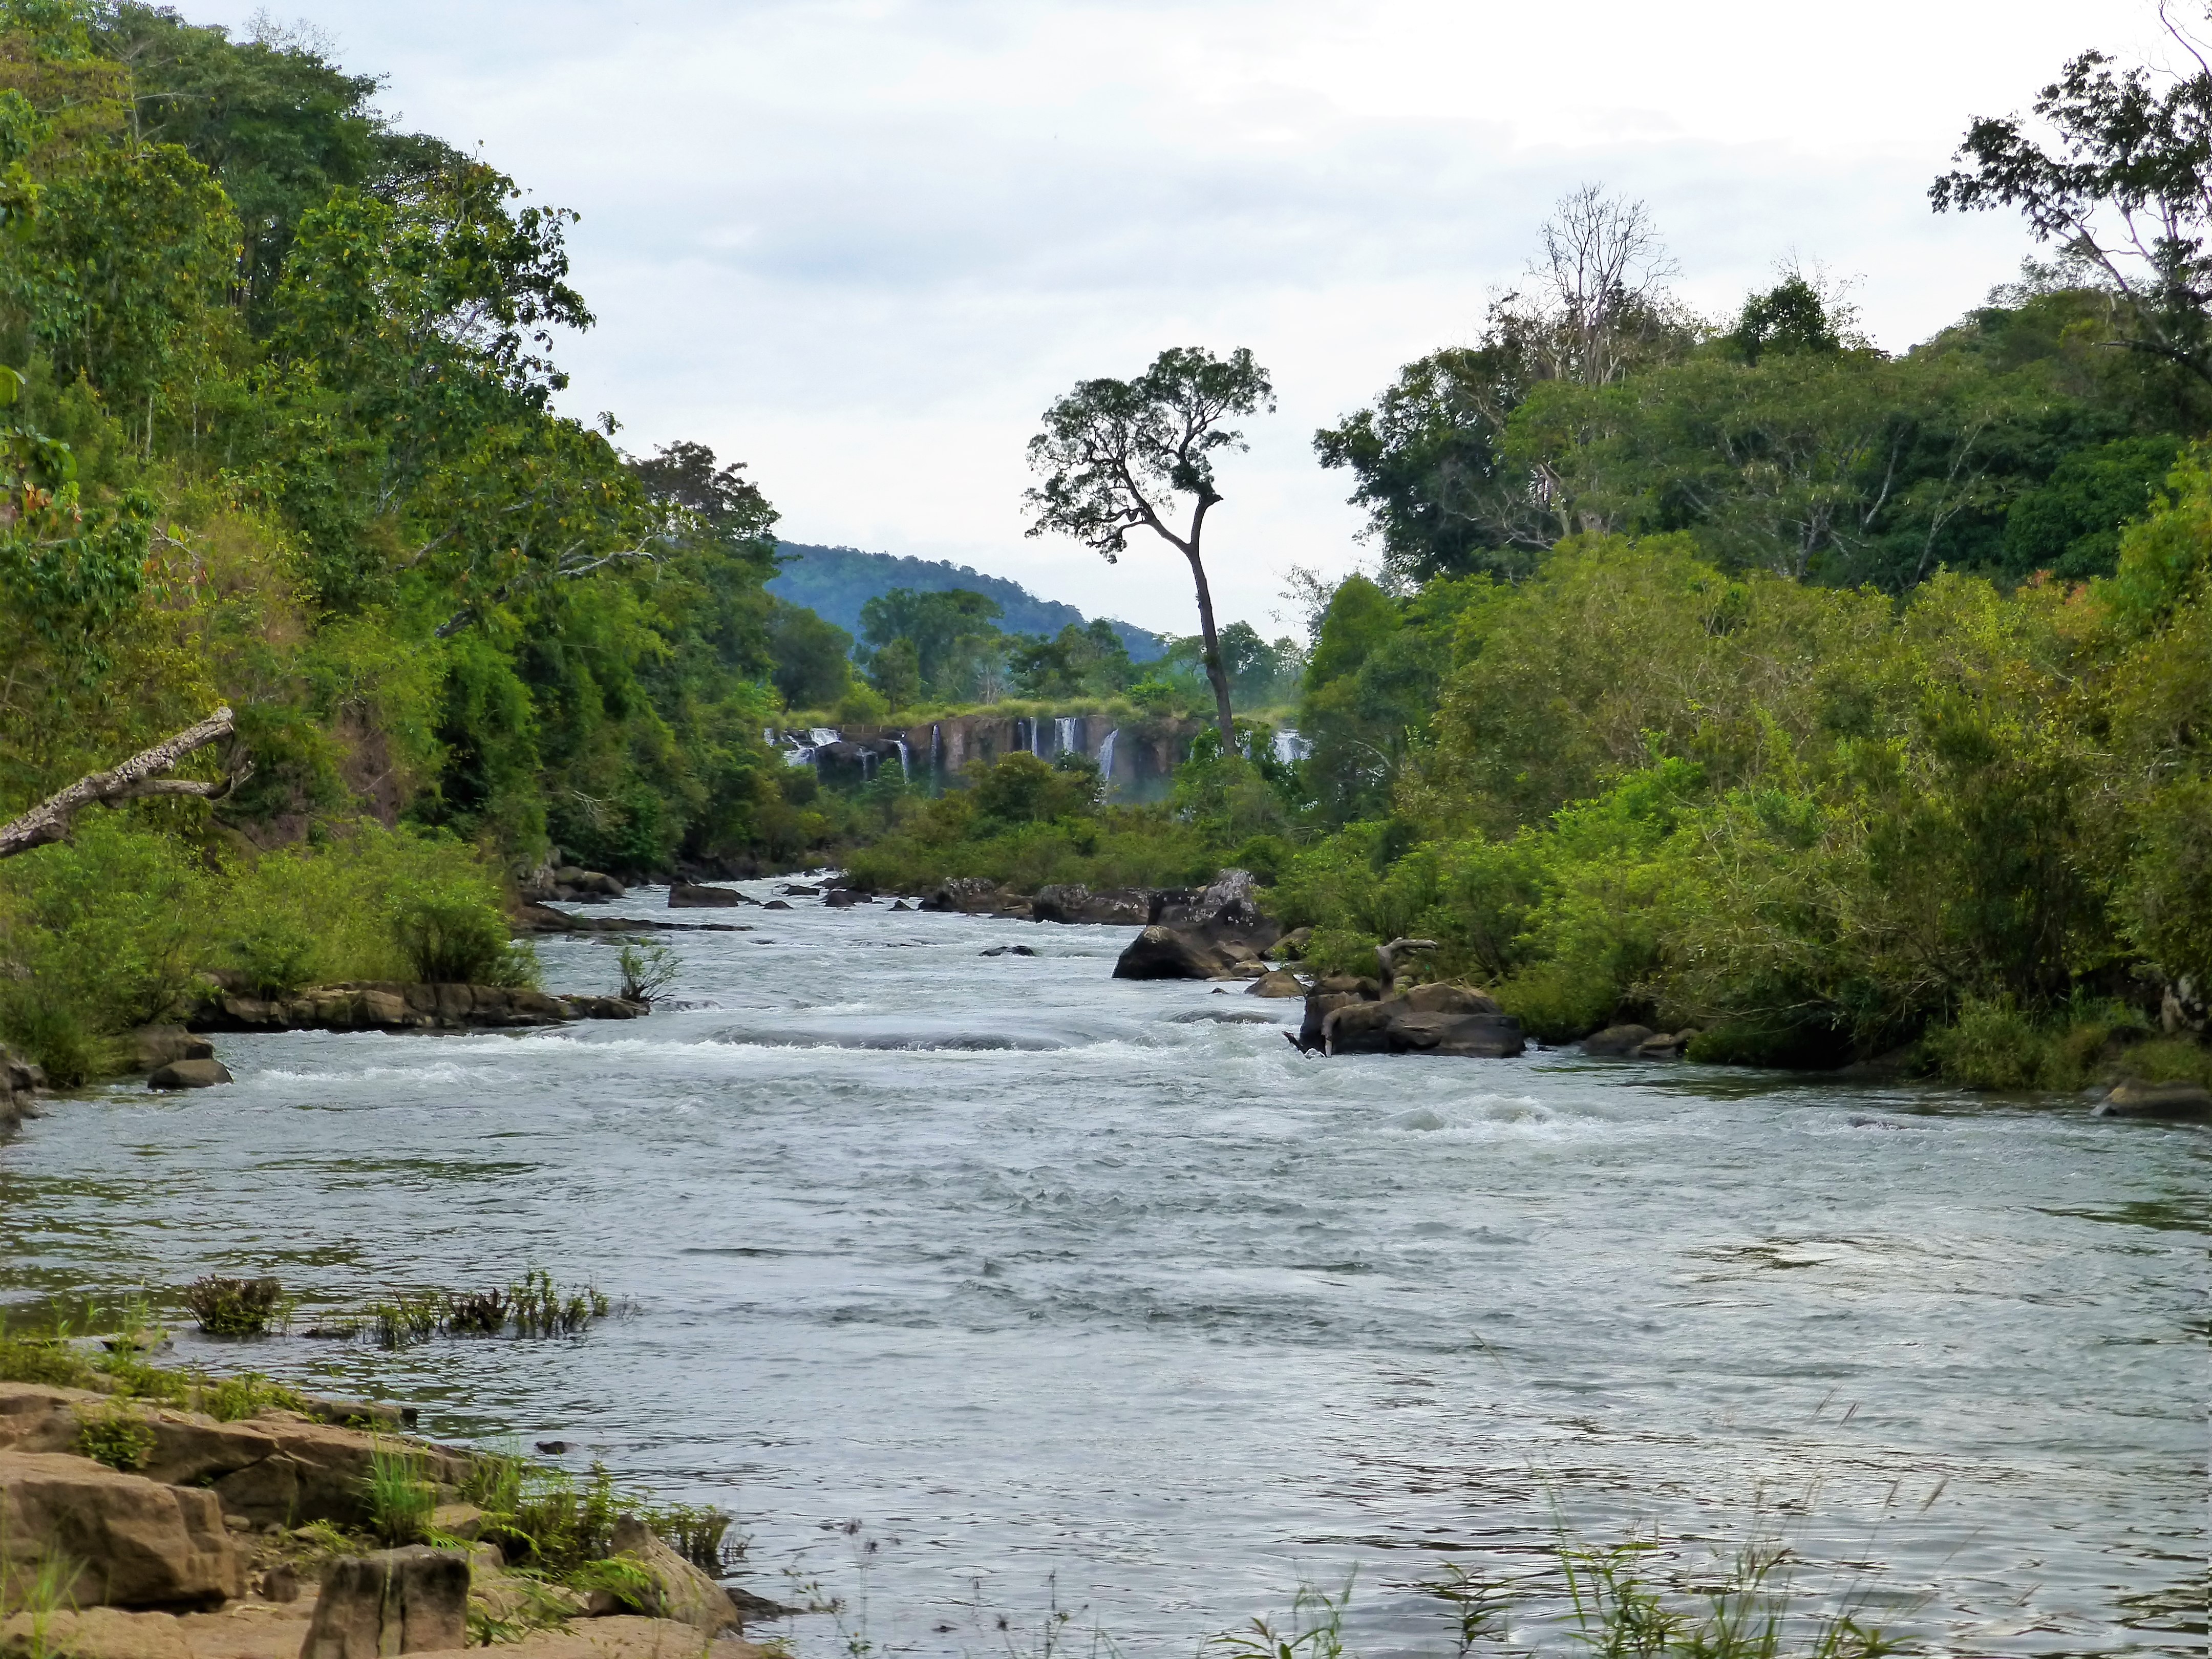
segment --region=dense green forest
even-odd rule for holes
[[[589,425],[559,412],[558,337],[592,322],[563,251],[570,221],[483,161],[379,117],[373,82],[277,33],[237,40],[142,4],[0,3],[0,355],[9,472],[0,555],[0,819],[228,704],[237,733],[179,769],[204,789],[82,814],[69,841],[0,862],[0,1030],[67,1079],[99,1072],[116,1032],[173,1011],[210,969],[270,988],[347,977],[529,977],[501,915],[516,878],[555,858],[626,872],[776,866],[835,856],[864,881],[1188,882],[1228,861],[1253,867],[1319,963],[1357,968],[1394,935],[1437,940],[1424,970],[1479,981],[1547,1039],[1631,1016],[1698,1030],[1702,1058],[1825,1066],[1901,1048],[1975,1083],[2064,1085],[2127,1041],[2145,1065],[2193,1075],[2212,958],[2212,632],[2203,611],[2212,514],[2203,148],[2212,87],[2082,58],[2037,103],[2074,149],[2055,161],[2010,118],[1976,119],[1935,208],[2021,210],[2045,254],[1935,338],[1894,356],[1864,339],[1844,290],[1794,267],[1717,319],[1683,304],[1649,214],[1593,186],[1565,199],[1478,344],[1425,356],[1314,442],[1370,516],[1370,571],[1334,584],[1293,573],[1308,637],[1271,641],[1239,622],[1219,635],[1237,741],[1205,735],[1163,805],[1109,805],[1089,763],[1009,757],[939,799],[893,777],[836,792],[763,744],[787,708],[862,720],[1007,696],[1211,717],[1217,704],[1196,640],[1143,661],[1122,625],[1013,615],[991,586],[904,580],[860,596],[844,626],[793,600],[768,500],[741,467],[690,442],[627,455],[612,416]],[[1311,753],[1279,758],[1271,728],[1288,722]]]
[[[592,426],[556,412],[555,336],[593,320],[568,280],[568,214],[532,203],[508,176],[434,138],[396,131],[373,110],[375,83],[278,34],[237,40],[145,5],[26,0],[0,8],[0,336],[9,500],[0,568],[0,817],[228,704],[236,709],[235,747],[193,756],[184,771],[237,781],[211,809],[169,798],[82,819],[72,842],[0,866],[0,1028],[67,1077],[94,1065],[100,1035],[168,1011],[199,968],[231,967],[266,982],[453,970],[441,940],[474,937],[471,974],[528,974],[501,926],[500,883],[555,854],[605,868],[663,868],[678,857],[795,859],[833,839],[836,818],[761,741],[783,678],[807,670],[821,630],[763,589],[776,568],[772,507],[738,468],[690,443],[626,458],[610,416]],[[359,908],[343,927],[325,926],[331,904]]]

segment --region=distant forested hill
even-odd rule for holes
[[[962,588],[987,595],[1003,608],[1000,626],[1007,631],[1051,635],[1070,624],[1082,626],[1088,619],[1073,605],[1036,598],[1017,582],[945,562],[780,541],[777,550],[787,562],[767,586],[769,592],[803,606],[858,635],[861,608],[866,600],[897,587],[927,592]],[[1136,661],[1155,660],[1164,653],[1165,642],[1158,635],[1115,619],[1109,619]]]

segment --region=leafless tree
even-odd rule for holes
[[[1542,256],[1530,263],[1527,274],[1532,292],[1518,320],[1534,335],[1527,343],[1543,359],[1540,377],[1572,380],[1594,386],[1617,380],[1667,333],[1680,331],[1682,320],[1667,285],[1680,274],[1645,204],[1611,195],[1600,184],[1585,184],[1562,198],[1540,231]],[[1510,296],[1501,310],[1510,316],[1516,296]]]

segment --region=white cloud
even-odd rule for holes
[[[1723,0],[1668,8],[1623,0],[1539,7],[1486,0],[1192,0],[1152,4],[1035,0],[781,0],[755,3],[426,3],[418,0],[307,0],[349,68],[390,73],[386,107],[495,161],[545,200],[580,208],[575,270],[600,325],[565,349],[578,412],[616,411],[633,447],[691,436],[749,463],[797,538],[956,558],[1097,611],[1179,631],[1194,625],[1180,561],[1152,553],[1111,568],[1080,549],[1023,539],[1023,446],[1044,404],[1082,374],[1133,373],[1164,344],[1250,345],[1273,373],[1283,406],[1224,472],[1228,500],[1210,526],[1218,602],[1264,623],[1287,563],[1344,568],[1357,555],[1344,478],[1312,465],[1310,433],[1371,396],[1407,358],[1478,330],[1487,287],[1514,276],[1552,200],[1591,178],[1650,200],[1701,306],[1726,309],[1790,250],[1866,278],[1857,293],[1876,338],[1894,348],[1926,336],[2008,275],[2027,244],[2012,222],[1930,216],[1923,196],[1971,115],[2019,107],[2075,51],[2149,46],[2155,17],[2136,0],[2098,19],[2058,0],[1872,0],[1848,11]],[[193,18],[241,26],[252,5],[186,3]]]

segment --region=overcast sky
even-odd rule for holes
[[[633,451],[687,437],[749,464],[795,539],[952,559],[1154,629],[1194,631],[1188,574],[1171,551],[1139,549],[1114,567],[1065,540],[1024,538],[1024,445],[1043,407],[1080,377],[1134,374],[1165,344],[1249,345],[1273,374],[1282,406],[1222,468],[1225,501],[1208,523],[1216,603],[1273,632],[1281,574],[1294,562],[1339,572],[1364,557],[1345,476],[1313,465],[1311,433],[1370,398],[1410,357],[1477,336],[1489,292],[1520,272],[1553,201],[1587,180],[1648,201],[1700,307],[1726,311],[1787,254],[1855,276],[1869,332],[1891,350],[1924,338],[2013,274],[2029,243],[2009,217],[1931,216],[1924,197],[1971,116],[2022,108],[2068,57],[2092,45],[2139,56],[2158,38],[2148,0],[1866,0],[1850,7],[1729,0],[1503,4],[1495,0],[693,0],[619,5],[554,0],[308,0],[276,11],[318,28],[348,68],[388,76],[383,106],[410,125],[482,151],[544,202],[575,208],[574,272],[599,324],[564,347],[570,413],[614,412]],[[255,5],[179,3],[188,18],[245,28]]]

